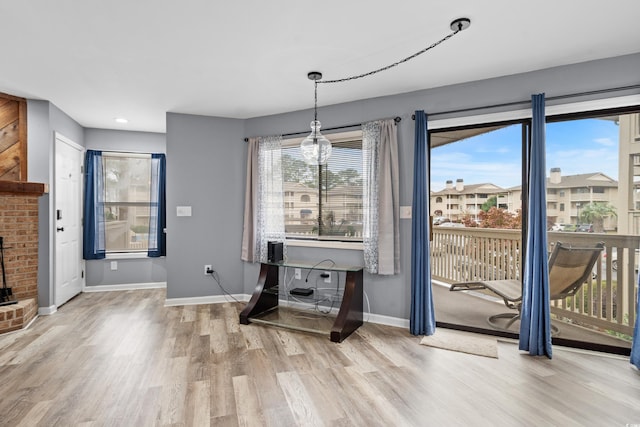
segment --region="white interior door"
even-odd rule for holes
[[[55,306],[60,306],[82,291],[84,278],[82,266],[81,239],[82,234],[81,217],[82,162],[83,148],[61,135],[56,134],[55,149],[55,210],[54,214],[55,234]]]

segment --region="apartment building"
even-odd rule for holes
[[[618,199],[618,182],[601,172],[562,176],[560,168],[552,168],[547,179],[547,214],[549,222],[578,224],[580,211],[592,202],[607,203],[616,206]],[[452,181],[447,181],[445,189],[432,193],[430,198],[431,214],[435,216],[443,216],[453,221],[461,220],[465,215],[472,215],[476,220],[483,206],[491,197],[497,197],[497,206],[511,212],[515,213],[522,208],[522,186],[516,186],[505,189],[490,183],[464,185],[463,179],[457,179],[455,186]],[[617,217],[611,216],[604,219],[605,231],[617,230]]]

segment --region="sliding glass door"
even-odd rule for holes
[[[552,343],[625,354],[629,352],[636,310],[640,239],[640,109],[621,110],[548,117],[546,131],[546,167],[547,221],[549,252],[559,242],[576,247],[593,247],[601,241],[605,247],[593,270],[576,295],[551,301],[552,323],[557,330]],[[529,130],[528,121],[522,121],[431,131],[431,189],[430,206],[432,218],[431,265],[437,321],[439,325],[517,338],[519,330],[517,300],[472,284],[482,281],[511,280],[518,284],[522,279],[523,236],[526,232],[526,178],[523,151]],[[451,284],[470,283],[469,287],[453,286],[460,291],[450,292]]]

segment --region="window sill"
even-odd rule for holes
[[[105,259],[109,259],[113,260],[120,259],[141,259],[148,258],[147,253],[148,252],[123,252],[121,253],[107,253],[105,257]]]
[[[309,240],[287,239],[286,241],[288,246],[321,248],[336,249],[363,250],[363,246],[362,242],[353,242],[331,241],[313,240]]]

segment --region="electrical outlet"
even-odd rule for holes
[[[331,283],[331,272],[327,271],[325,271],[324,274],[329,276],[324,278],[324,283]]]
[[[118,262],[116,261],[111,261],[110,264],[110,268],[113,272],[114,271],[118,270]]]
[[[301,280],[301,269],[299,268],[295,268],[294,271],[294,278],[297,280]]]
[[[207,271],[213,271],[212,266],[213,265],[204,265],[204,275],[208,275],[211,274]]]

